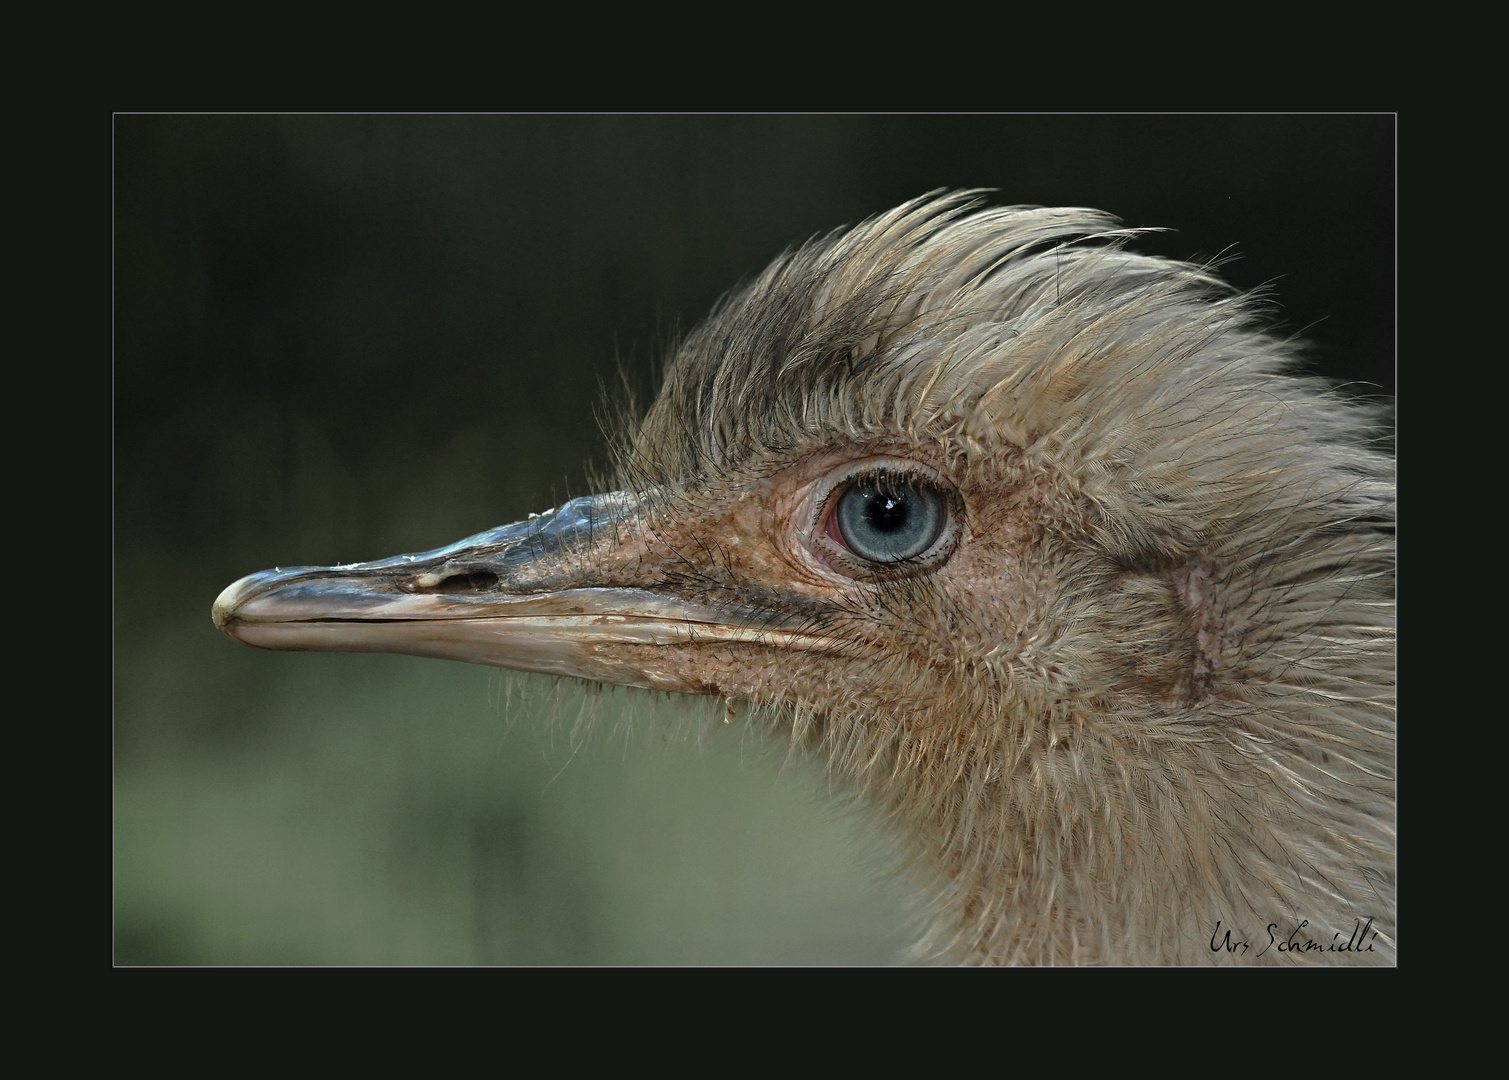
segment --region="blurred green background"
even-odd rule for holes
[[[326,117],[118,116],[115,121],[114,608],[114,961],[123,964],[354,964],[891,963],[901,958],[915,930],[862,813],[844,809],[818,768],[721,721],[721,706],[603,692],[456,663],[376,656],[272,654],[238,647],[211,627],[210,602],[234,578],[275,565],[328,564],[428,549],[586,492],[588,464],[604,462],[596,406],[619,369],[649,393],[667,343],[785,247],[937,187],[994,186],[997,202],[1098,206],[1134,225],[1168,227],[1138,249],[1183,258],[1233,257],[1225,276],[1246,288],[1268,285],[1286,326],[1310,340],[1312,369],[1376,397],[1393,395],[1395,134],[1392,116]]]

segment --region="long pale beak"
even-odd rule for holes
[[[487,531],[433,551],[344,566],[277,569],[249,575],[224,590],[213,604],[215,625],[240,642],[265,649],[384,652],[443,658],[662,690],[706,693],[711,689],[687,670],[686,645],[742,642],[823,651],[833,646],[828,638],[783,625],[771,612],[698,602],[653,586],[640,588],[626,574],[651,535],[637,500],[621,492],[573,500],[557,511]]]

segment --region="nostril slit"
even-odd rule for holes
[[[489,571],[475,571],[449,575],[432,585],[419,587],[414,591],[424,593],[445,593],[450,594],[486,591],[495,587],[499,581],[498,575]]]

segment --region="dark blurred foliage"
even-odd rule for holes
[[[1137,249],[1184,259],[1219,259],[1233,284],[1267,290],[1281,325],[1308,340],[1311,369],[1364,395],[1391,398],[1394,380],[1395,125],[1392,116],[616,116],[116,117],[115,127],[116,958],[124,962],[583,962],[657,958],[653,949],[615,948],[592,910],[616,889],[591,876],[539,802],[540,781],[494,775],[451,792],[452,755],[420,756],[401,738],[311,748],[311,729],[358,731],[360,703],[392,720],[372,732],[407,732],[417,721],[394,703],[483,702],[481,726],[456,741],[498,741],[486,697],[502,693],[496,674],[399,658],[273,656],[239,648],[215,634],[207,614],[216,591],[244,573],[274,565],[334,563],[432,547],[584,492],[590,466],[605,463],[597,415],[605,385],[650,395],[667,344],[785,247],[936,188],[993,187],[995,202],[1101,207],[1131,225],[1171,229],[1140,238]],[[470,949],[356,947],[289,920],[343,925],[276,897],[260,902],[266,927],[226,945],[229,885],[212,887],[202,849],[263,851],[271,881],[295,820],[327,822],[341,802],[309,769],[322,751],[334,762],[370,762],[348,803],[379,807],[328,846],[381,849],[354,876],[387,899],[424,850],[452,849],[471,889]],[[282,775],[299,801],[315,789],[329,801],[259,833],[227,790],[262,790]],[[393,941],[444,900],[448,870],[426,879],[431,899],[363,924],[368,940]],[[801,958],[788,946],[666,954],[669,959]],[[229,834],[173,832],[182,816],[205,818],[212,803],[227,815]],[[422,815],[393,792],[429,785]],[[571,777],[568,748],[540,768]],[[505,949],[493,923],[523,918]],[[810,954],[842,961],[869,955],[811,948]],[[370,698],[382,680],[395,680],[381,703]]]

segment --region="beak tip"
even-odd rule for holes
[[[266,571],[244,576],[224,589],[215,599],[212,609],[212,618],[216,628],[236,639],[235,629],[240,621],[238,610],[258,585],[269,576]]]

